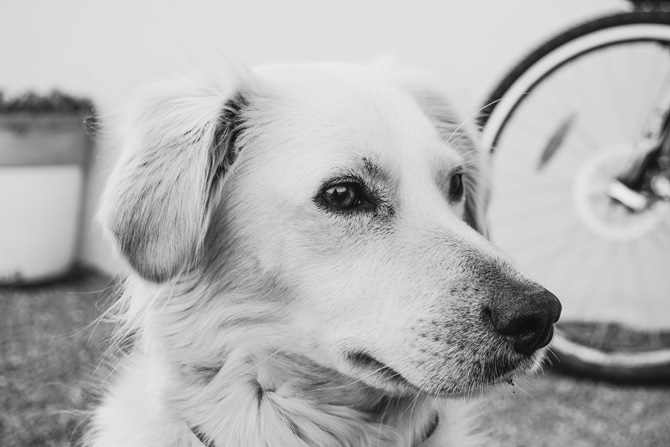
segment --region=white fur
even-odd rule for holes
[[[92,446],[203,446],[194,429],[218,447],[305,446],[484,446],[466,397],[536,368],[542,353],[524,359],[481,318],[483,306],[508,283],[535,287],[486,240],[487,165],[473,129],[462,123],[443,96],[420,73],[385,67],[323,64],[267,67],[252,72],[231,70],[212,81],[189,78],[161,85],[142,94],[116,132],[124,151],[106,191],[101,216],[122,254],[134,271],[117,306],[121,321],[118,338],[131,337],[135,345],[122,360],[93,418],[89,441]],[[376,192],[375,210],[348,214],[325,209],[316,202],[329,181],[359,177]],[[449,202],[449,183],[458,165],[465,175],[465,199]],[[424,439],[436,416],[440,423],[428,439]]]

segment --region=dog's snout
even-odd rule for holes
[[[558,299],[549,291],[543,289],[538,292],[522,293],[507,299],[499,299],[494,301],[490,307],[485,310],[485,314],[489,317],[495,330],[499,333],[513,340],[514,350],[520,354],[529,355],[548,344],[553,336],[553,324],[558,321],[561,311],[561,305]]]

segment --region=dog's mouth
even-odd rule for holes
[[[363,351],[356,351],[347,353],[346,357],[349,363],[357,370],[365,374],[364,378],[372,379],[373,382],[383,384],[385,389],[390,386],[393,388],[417,388],[397,371],[376,359]]]
[[[419,386],[412,383],[399,372],[364,351],[354,351],[347,353],[345,357],[356,373],[357,378],[370,385],[379,388],[396,391],[403,391],[412,390],[416,392],[420,390],[436,396],[456,396],[467,395],[506,383],[513,384],[517,378],[537,370],[544,357],[542,348],[530,356],[521,358],[509,356],[499,357],[480,365],[477,371],[470,371],[476,379],[467,381],[447,389],[431,389],[431,386]]]
[[[520,358],[514,358],[506,357],[498,358],[488,364],[484,374],[483,387],[495,386],[507,383],[513,386],[515,381],[519,378],[532,374],[540,368],[545,356],[543,349],[539,349],[529,356],[524,356]]]

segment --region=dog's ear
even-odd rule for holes
[[[475,129],[472,118],[463,119],[457,114],[456,109],[436,86],[438,83],[433,80],[431,75],[421,70],[400,68],[394,58],[387,56],[373,63],[373,67],[388,76],[394,84],[398,86],[411,97],[434,124],[443,140],[462,154],[465,160],[464,164],[465,210],[465,219],[468,224],[483,235],[488,237],[488,228],[486,214],[489,196],[490,160],[487,151],[482,148],[479,142],[479,132]]]
[[[120,252],[134,270],[146,279],[155,282],[165,282],[189,267],[195,258],[204,238],[208,222],[208,207],[214,187],[237,155],[236,136],[244,126],[242,115],[247,104],[251,83],[250,75],[231,74],[226,80],[214,82],[201,79],[186,78],[159,85],[139,96],[139,100],[121,119],[123,123],[116,132],[122,147],[121,157],[111,176],[104,194],[99,218],[115,240]]]

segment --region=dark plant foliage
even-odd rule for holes
[[[80,115],[88,132],[95,134],[98,128],[98,123],[96,111],[93,102],[88,98],[73,96],[57,90],[54,90],[46,94],[39,94],[32,91],[28,91],[19,95],[9,96],[0,90],[0,116],[20,113],[39,114],[53,114]]]
[[[68,114],[70,113],[87,115],[92,113],[94,109],[92,101],[86,98],[72,96],[56,90],[54,90],[47,94],[40,94],[30,91],[11,97],[0,91],[0,114],[6,114],[23,112],[32,113],[50,113],[54,112]]]

